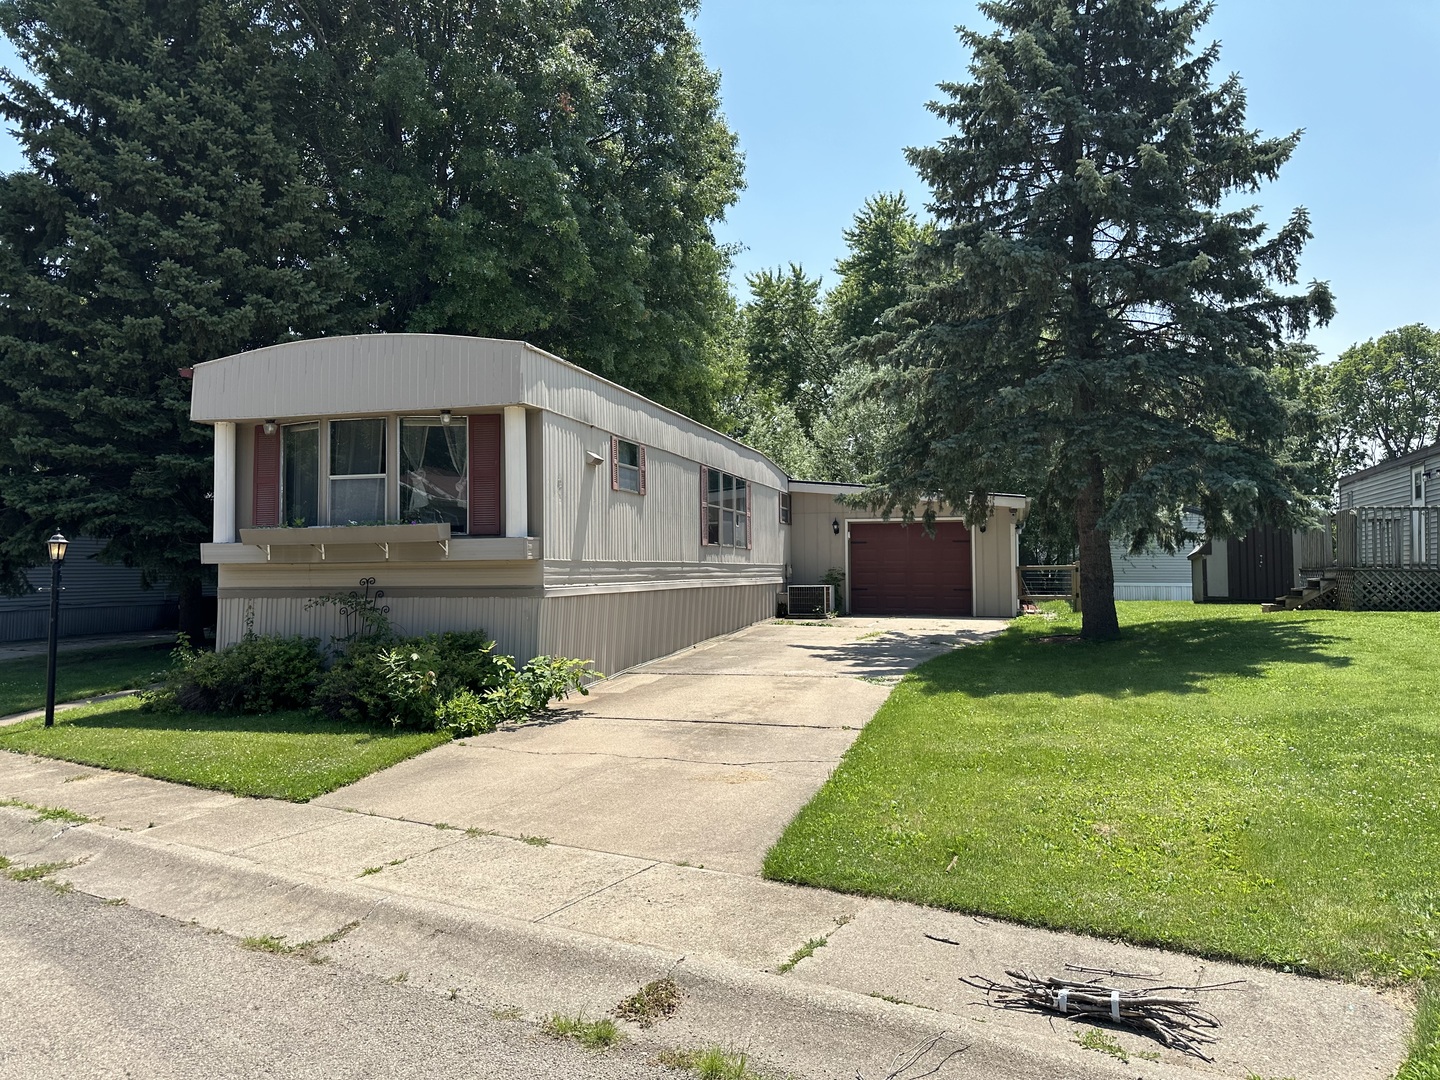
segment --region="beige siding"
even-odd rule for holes
[[[845,523],[852,517],[873,517],[872,513],[842,506],[834,497],[822,494],[793,492],[791,498],[792,524],[789,528],[789,582],[796,584],[818,584],[829,569],[844,570],[846,563]],[[839,535],[834,534],[832,522],[837,519],[842,523]]]
[[[539,654],[589,659],[603,672],[612,674],[722,634],[733,632],[775,614],[775,589],[767,585],[700,588],[544,598],[537,596],[443,597],[387,594],[381,602],[389,606],[392,623],[404,633],[482,629],[496,640],[499,649],[522,663]],[[305,596],[221,596],[218,632],[222,646],[241,638],[250,619],[256,633],[311,636],[327,641],[346,632],[346,623],[334,606],[309,607]]]
[[[847,569],[848,524],[852,521],[876,521],[874,511],[844,506],[834,495],[810,492],[792,492],[792,525],[789,530],[789,583],[817,584],[830,569]],[[1018,608],[1016,569],[1018,562],[1018,539],[1014,516],[1004,507],[990,517],[985,534],[971,529],[974,568],[974,612],[977,617],[1012,617]],[[841,523],[838,536],[833,528],[836,520]]]
[[[520,342],[439,335],[399,334],[332,338],[294,342],[211,361],[195,368],[191,417],[198,421],[275,419],[427,412],[525,404],[693,461],[701,461],[778,489],[787,481],[783,471],[763,454],[563,360]]]
[[[974,573],[973,584],[973,612],[976,617],[991,617],[1012,618],[1018,611],[1018,585],[1016,574],[1018,551],[1016,530],[1008,512],[1002,510],[998,515],[993,512],[983,533],[976,529],[970,530]]]
[[[441,597],[387,595],[381,602],[390,607],[389,619],[401,633],[416,634],[453,630],[483,630],[496,641],[500,651],[523,660],[537,654],[536,637],[541,599],[537,596]],[[312,607],[305,596],[228,596],[221,593],[216,641],[221,648],[235,642],[245,633],[249,620],[257,634],[316,637],[325,642],[346,632],[347,625],[335,605]]]
[[[775,487],[752,485],[753,546],[749,549],[701,547],[700,538],[700,479],[702,462],[678,456],[660,447],[646,445],[646,495],[612,490],[609,459],[611,432],[552,414],[544,414],[545,519],[549,528],[544,554],[553,566],[577,567],[586,564],[644,563],[667,578],[702,572],[707,565],[722,564],[744,567],[767,567],[769,578],[778,581],[784,556],[778,516],[779,491]],[[587,450],[603,457],[601,464],[589,464]],[[555,579],[566,582],[574,576],[567,570]]]
[[[744,585],[719,588],[692,588],[582,596],[546,597],[542,611],[540,636],[541,650],[549,654],[589,659],[604,673],[612,674],[776,615],[774,585]]]

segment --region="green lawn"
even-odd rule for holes
[[[388,726],[364,727],[334,722],[307,711],[290,711],[261,716],[221,716],[173,715],[143,712],[136,698],[124,698],[58,714],[55,727],[47,731],[37,719],[0,729],[0,749],[35,754],[250,796],[306,801],[448,741],[448,734],[401,731]]]
[[[152,674],[167,667],[171,643],[152,643],[144,645],[123,645],[90,650],[58,653],[56,674],[57,702],[73,701],[109,692],[142,687],[152,682]],[[47,658],[42,656],[0,662],[0,717],[44,707]]]
[[[1261,616],[1254,607],[1122,603],[1123,641],[1108,646],[1043,640],[1078,630],[1077,617],[1021,619],[998,640],[932,660],[902,682],[813,801],[798,816],[766,858],[767,877],[798,882],[1337,976],[1400,982],[1436,980],[1440,967],[1440,615],[1322,612]]]

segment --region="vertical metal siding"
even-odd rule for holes
[[[685,459],[662,449],[647,447],[645,495],[613,489],[611,473],[611,433],[548,412],[544,416],[543,458],[545,474],[546,559],[607,563],[628,562],[692,565],[724,563],[781,567],[784,560],[784,544],[778,521],[779,488],[756,484],[750,488],[754,504],[754,546],[750,549],[702,547],[700,529],[701,466],[708,463]],[[586,451],[601,455],[601,465],[590,464]]]
[[[734,632],[775,615],[775,587],[768,584],[727,587],[693,588],[546,598],[542,612],[539,644],[543,653],[591,660],[603,673],[612,674],[723,634]]]
[[[535,654],[540,597],[386,597],[384,601],[391,609],[389,617],[396,629],[408,636],[453,630],[483,630],[496,641],[500,651],[517,657],[522,662]],[[333,605],[310,607],[304,597],[221,597],[216,642],[223,648],[242,638],[252,617],[254,633],[264,635],[318,637],[325,643],[345,632],[345,622]]]

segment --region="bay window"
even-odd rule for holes
[[[383,522],[386,518],[386,422],[384,418],[330,421],[329,488],[331,525]]]
[[[458,423],[447,423],[443,415],[400,418],[399,505],[400,518],[404,521],[449,522],[453,533],[464,534],[468,531],[467,428],[463,417]]]

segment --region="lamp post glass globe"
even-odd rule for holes
[[[57,531],[47,542],[50,562],[60,562],[64,560],[69,541]]]

